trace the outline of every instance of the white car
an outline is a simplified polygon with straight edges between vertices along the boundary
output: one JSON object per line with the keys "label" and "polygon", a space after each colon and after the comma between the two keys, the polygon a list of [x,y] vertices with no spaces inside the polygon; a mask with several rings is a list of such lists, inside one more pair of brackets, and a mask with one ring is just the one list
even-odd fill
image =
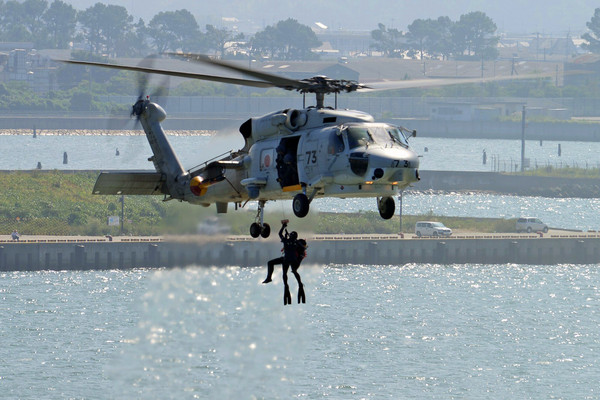
{"label": "white car", "polygon": [[224,235],[229,234],[231,230],[230,227],[220,222],[217,216],[211,216],[200,222],[197,226],[197,233],[201,235]]}
{"label": "white car", "polygon": [[436,237],[441,236],[449,236],[452,234],[452,230],[439,222],[429,221],[418,221],[415,226],[415,233],[418,237],[425,236],[432,236]]}
{"label": "white car", "polygon": [[517,220],[516,225],[516,231],[519,232],[529,232],[527,233],[542,231],[545,233],[548,232],[548,226],[539,219],[534,217],[522,217]]}

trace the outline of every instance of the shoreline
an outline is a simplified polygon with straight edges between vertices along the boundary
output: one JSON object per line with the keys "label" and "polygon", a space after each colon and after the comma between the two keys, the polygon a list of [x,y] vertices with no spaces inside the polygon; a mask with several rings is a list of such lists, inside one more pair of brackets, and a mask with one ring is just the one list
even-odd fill
{"label": "shoreline", "polygon": [[[385,266],[415,263],[446,264],[587,264],[600,262],[600,233],[573,233],[539,232],[528,234],[478,234],[439,238],[407,235],[317,235],[307,238],[309,245],[308,263],[324,265],[329,264],[347,265],[371,263]],[[97,242],[90,238],[64,237],[60,239],[49,239],[3,242],[0,248],[0,272],[17,271],[125,269],[140,268],[182,268],[190,266],[208,267],[241,266],[246,267],[261,266],[282,247],[278,240],[251,239],[247,236],[236,236],[217,242],[206,240],[162,240],[157,237],[133,237],[110,241],[104,237],[98,237]]]}
{"label": "shoreline", "polygon": [[[121,130],[99,129],[36,129],[35,134],[38,136],[144,136],[145,134],[142,129],[136,130]],[[218,131],[212,130],[169,130],[168,133],[171,136],[211,136],[213,135]],[[34,129],[0,129],[0,136],[33,136]]]}

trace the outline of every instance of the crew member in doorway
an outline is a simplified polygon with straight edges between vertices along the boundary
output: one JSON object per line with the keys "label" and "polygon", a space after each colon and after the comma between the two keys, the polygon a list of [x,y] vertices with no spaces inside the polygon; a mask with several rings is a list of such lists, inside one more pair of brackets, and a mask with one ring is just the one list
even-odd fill
{"label": "crew member in doorway", "polygon": [[285,172],[284,163],[284,156],[286,151],[285,147],[283,143],[280,143],[276,150],[277,155],[276,156],[276,167],[278,176],[277,180],[283,188],[284,184],[284,170]]}
{"label": "crew member in doorway", "polygon": [[283,159],[284,163],[284,186],[290,186],[296,184],[297,178],[296,157],[293,151],[288,151],[285,155]]}

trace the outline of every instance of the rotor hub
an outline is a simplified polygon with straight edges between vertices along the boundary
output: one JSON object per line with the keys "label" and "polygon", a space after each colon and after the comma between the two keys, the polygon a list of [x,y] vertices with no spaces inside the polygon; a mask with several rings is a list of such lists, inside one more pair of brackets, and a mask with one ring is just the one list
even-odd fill
{"label": "rotor hub", "polygon": [[327,94],[345,92],[349,93],[367,87],[355,81],[345,80],[337,80],[328,78],[325,76],[316,76],[314,77],[301,80],[300,79],[298,87],[294,88],[289,88],[288,90],[296,89],[298,91],[302,93],[320,93]]}

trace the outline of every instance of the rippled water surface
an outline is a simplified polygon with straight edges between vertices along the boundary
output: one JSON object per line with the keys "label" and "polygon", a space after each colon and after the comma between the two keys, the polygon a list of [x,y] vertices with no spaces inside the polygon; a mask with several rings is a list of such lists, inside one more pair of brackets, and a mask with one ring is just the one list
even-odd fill
{"label": "rippled water surface", "polygon": [[[50,398],[163,399],[201,398],[272,399],[490,398],[498,399],[598,399],[597,378],[600,374],[599,265],[528,266],[524,265],[471,265],[449,266],[414,264],[392,267],[347,265],[307,266],[301,268],[307,294],[307,304],[283,307],[281,278],[262,286],[266,268],[195,268],[160,270],[0,273],[0,398]],[[0,169],[32,169],[39,160],[45,168],[97,169],[148,169],[149,146],[143,136],[93,137],[42,136],[37,139],[8,135],[0,140]],[[551,226],[585,229],[600,229],[600,205],[596,199],[553,199],[482,194],[405,194],[402,207],[405,214],[433,213],[442,215],[495,217],[538,216]],[[490,156],[501,150],[519,155],[518,142],[415,138],[413,145],[422,156],[423,169],[486,170],[480,159],[484,147]],[[173,144],[187,168],[238,145],[204,137],[174,137]],[[315,200],[314,207],[326,211],[376,210],[374,199]],[[576,153],[582,162],[596,162],[597,144],[562,143],[563,160]],[[531,154],[550,159],[557,143],[527,142]],[[69,165],[62,165],[63,152],[68,151]]]}
{"label": "rippled water surface", "polygon": [[[72,135],[54,136],[40,135],[36,138],[24,135],[4,135],[0,141],[0,151],[5,157],[0,158],[0,169],[34,169],[40,161],[44,169],[153,169],[152,164],[146,160],[152,153],[144,135],[131,136],[108,135],[100,136],[82,136]],[[421,170],[446,170],[491,171],[495,160],[501,160],[496,163],[496,168],[509,171],[512,165],[520,163],[521,142],[517,140],[465,139],[453,139],[419,137],[410,139],[410,144],[420,156]],[[558,155],[558,142],[544,141],[541,147],[538,141],[526,141],[526,157],[530,159],[531,166],[562,165],[599,168],[600,142],[561,142],[561,156]],[[244,146],[241,135],[233,130],[211,136],[170,136],[170,140],[177,154],[186,168],[190,168],[229,150],[236,150]],[[482,158],[483,150],[486,151],[487,163],[483,165]],[[63,155],[66,151],[68,156],[68,164],[63,164]],[[114,156],[118,148],[120,156]]]}
{"label": "rippled water surface", "polygon": [[395,267],[365,266],[304,266],[301,270],[307,293],[307,304],[283,307],[280,276],[271,285],[261,285],[266,268],[192,268],[168,270],[14,273],[2,273],[0,291],[0,398],[120,398],[124,399],[239,398],[375,399],[386,398],[475,398],[538,399],[543,398],[598,399],[597,378],[600,374],[599,265],[574,266],[476,265],[447,266],[414,264]]}
{"label": "rippled water surface", "polygon": [[[523,216],[532,216],[540,218],[551,227],[585,230],[600,230],[600,199],[530,197],[526,196],[515,196],[485,193],[453,193],[441,194],[406,192],[403,196],[402,202],[404,215],[423,215],[429,213],[436,215],[471,217],[516,218]],[[370,211],[377,212],[376,199],[331,199],[318,199],[310,206],[322,211],[345,212]]]}

